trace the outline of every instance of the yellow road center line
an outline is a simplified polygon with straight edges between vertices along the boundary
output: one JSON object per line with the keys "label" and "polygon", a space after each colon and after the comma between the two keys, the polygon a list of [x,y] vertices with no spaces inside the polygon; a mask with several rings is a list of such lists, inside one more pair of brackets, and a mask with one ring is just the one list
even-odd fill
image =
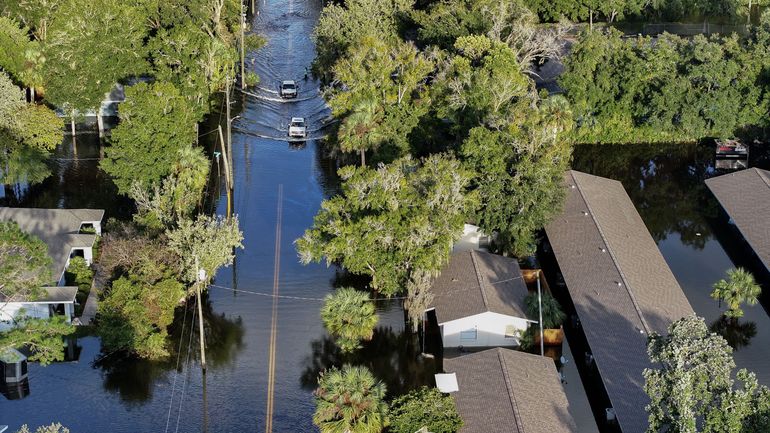
{"label": "yellow road center line", "polygon": [[275,375],[276,349],[277,333],[278,303],[280,261],[282,217],[283,185],[279,183],[278,190],[277,217],[276,223],[275,244],[274,273],[272,314],[271,333],[269,351],[268,380],[267,408],[266,413],[266,433],[272,433],[273,428],[272,424],[274,407]]}

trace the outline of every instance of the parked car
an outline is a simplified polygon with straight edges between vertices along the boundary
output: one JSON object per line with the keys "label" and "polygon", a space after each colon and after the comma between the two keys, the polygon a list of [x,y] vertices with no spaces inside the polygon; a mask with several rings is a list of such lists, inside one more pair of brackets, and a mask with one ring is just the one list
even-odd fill
{"label": "parked car", "polygon": [[293,117],[289,125],[288,132],[289,137],[296,138],[305,138],[307,135],[307,130],[304,118],[297,117]]}
{"label": "parked car", "polygon": [[295,81],[291,80],[281,81],[280,90],[280,96],[285,99],[289,99],[296,98],[298,89]]}

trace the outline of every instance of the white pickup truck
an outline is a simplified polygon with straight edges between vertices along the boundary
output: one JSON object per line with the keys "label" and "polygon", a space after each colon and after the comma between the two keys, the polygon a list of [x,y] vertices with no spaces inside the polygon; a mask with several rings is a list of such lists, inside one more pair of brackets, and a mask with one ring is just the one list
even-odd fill
{"label": "white pickup truck", "polygon": [[288,133],[289,137],[294,138],[305,138],[307,135],[307,130],[304,118],[298,117],[292,117],[288,129]]}
{"label": "white pickup truck", "polygon": [[291,80],[281,81],[280,90],[280,96],[285,99],[292,99],[297,97],[297,91],[298,89],[295,81]]}

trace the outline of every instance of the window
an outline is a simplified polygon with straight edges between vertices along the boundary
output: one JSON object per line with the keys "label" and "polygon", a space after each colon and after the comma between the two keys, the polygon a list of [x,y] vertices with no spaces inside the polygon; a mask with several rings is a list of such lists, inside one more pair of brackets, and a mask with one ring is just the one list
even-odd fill
{"label": "window", "polygon": [[474,328],[473,329],[469,329],[467,330],[461,331],[460,336],[460,340],[469,341],[478,339],[477,338],[477,330],[478,329]]}
{"label": "window", "polygon": [[518,336],[518,332],[515,326],[513,325],[506,325],[505,330],[505,338],[517,338]]}

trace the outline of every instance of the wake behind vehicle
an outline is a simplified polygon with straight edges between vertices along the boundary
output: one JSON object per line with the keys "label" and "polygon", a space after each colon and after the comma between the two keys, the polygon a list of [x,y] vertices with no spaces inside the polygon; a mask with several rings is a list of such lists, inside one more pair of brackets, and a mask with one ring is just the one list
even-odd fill
{"label": "wake behind vehicle", "polygon": [[291,80],[286,80],[281,82],[280,89],[280,96],[285,99],[292,99],[297,97],[297,93],[298,89],[295,81]]}
{"label": "wake behind vehicle", "polygon": [[298,117],[293,117],[289,125],[288,132],[289,137],[294,138],[305,138],[307,135],[307,130],[304,118]]}

